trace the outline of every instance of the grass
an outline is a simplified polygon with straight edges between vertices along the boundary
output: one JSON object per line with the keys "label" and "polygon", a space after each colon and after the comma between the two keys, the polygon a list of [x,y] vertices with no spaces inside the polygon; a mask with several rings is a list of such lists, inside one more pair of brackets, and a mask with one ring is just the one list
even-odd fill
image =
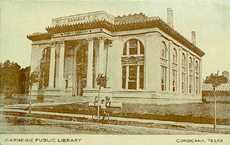
{"label": "grass", "polygon": [[[114,109],[110,109],[110,116],[119,117],[136,118],[143,119],[158,120],[169,121],[184,122],[188,122],[206,124],[212,124],[214,121],[213,117],[212,117],[209,115],[205,115],[199,116],[192,114],[182,114],[184,115],[178,114],[171,114],[173,113],[165,114],[147,113],[133,112],[125,111]],[[32,108],[32,110],[36,111],[53,112],[64,113],[77,114],[96,115],[97,111],[97,109],[95,108],[89,108],[87,105],[87,103],[83,104],[74,104],[50,106],[36,107]],[[222,118],[217,118],[217,123],[219,124],[226,125],[230,125],[230,119]]]}

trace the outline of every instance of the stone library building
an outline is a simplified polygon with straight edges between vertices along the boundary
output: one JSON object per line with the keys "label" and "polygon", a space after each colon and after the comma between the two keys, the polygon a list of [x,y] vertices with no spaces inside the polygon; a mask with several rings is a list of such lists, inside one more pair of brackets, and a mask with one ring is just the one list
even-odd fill
{"label": "stone library building", "polygon": [[202,57],[204,53],[196,44],[196,32],[192,31],[191,40],[189,40],[176,31],[173,24],[173,10],[169,8],[167,11],[167,23],[158,17],[149,17],[142,13],[119,16],[114,16],[104,11],[99,11],[61,17],[52,19],[52,24],[45,29],[45,33],[32,33],[26,37],[32,42],[31,61],[31,73],[35,73],[39,81],[33,84],[32,89],[33,95],[39,92],[48,97],[50,95],[70,97],[71,96],[80,96],[88,98],[94,98],[98,93],[97,76],[102,73],[107,79],[105,86],[101,88],[101,96],[107,96],[115,100],[122,102],[170,103],[201,102],[201,89]]}

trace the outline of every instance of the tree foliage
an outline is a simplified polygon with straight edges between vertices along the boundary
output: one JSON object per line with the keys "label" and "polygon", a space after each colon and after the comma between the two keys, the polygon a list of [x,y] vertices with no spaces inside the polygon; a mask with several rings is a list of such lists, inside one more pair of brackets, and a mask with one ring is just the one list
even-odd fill
{"label": "tree foliage", "polygon": [[218,73],[216,74],[212,74],[206,77],[205,81],[204,82],[204,83],[211,84],[215,87],[220,85],[223,84],[227,83],[228,82],[228,78],[226,78],[226,77],[222,75],[218,75]]}

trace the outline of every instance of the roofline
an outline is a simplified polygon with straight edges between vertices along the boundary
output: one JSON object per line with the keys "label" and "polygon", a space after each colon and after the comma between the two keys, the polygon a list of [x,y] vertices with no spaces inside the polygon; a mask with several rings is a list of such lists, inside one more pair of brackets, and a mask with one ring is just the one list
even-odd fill
{"label": "roofline", "polygon": [[190,49],[194,52],[200,56],[204,56],[205,54],[202,50],[192,43],[182,35],[175,30],[171,27],[165,22],[158,17],[154,17],[154,19],[148,20],[142,22],[122,23],[117,24],[113,24],[105,20],[99,20],[91,23],[87,22],[78,24],[73,24],[57,25],[49,27],[46,28],[46,29],[48,33],[43,33],[28,35],[27,38],[33,41],[46,40],[51,39],[51,35],[53,34],[67,32],[83,30],[90,29],[100,28],[104,28],[112,32],[116,32],[123,31],[140,29],[147,28],[152,28],[156,27],[158,28],[179,42]]}
{"label": "roofline", "polygon": [[32,41],[48,40],[51,39],[51,34],[46,32],[47,33],[35,33],[28,35],[27,36],[28,39]]}
{"label": "roofline", "polygon": [[[98,13],[104,13],[109,14],[105,11],[102,10],[100,11],[89,12],[83,13],[75,14],[63,16],[54,18],[52,20],[56,19],[60,19],[65,18],[76,16],[84,15]],[[110,13],[109,15],[111,15]]]}

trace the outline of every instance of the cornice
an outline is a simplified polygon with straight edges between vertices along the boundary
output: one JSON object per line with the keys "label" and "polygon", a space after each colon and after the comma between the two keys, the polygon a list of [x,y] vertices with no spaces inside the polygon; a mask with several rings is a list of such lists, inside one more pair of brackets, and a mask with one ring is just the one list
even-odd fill
{"label": "cornice", "polygon": [[51,39],[51,34],[47,33],[32,33],[34,34],[27,35],[27,38],[30,40],[34,41],[47,40]]}
{"label": "cornice", "polygon": [[44,40],[51,39],[51,35],[54,34],[70,32],[91,29],[103,28],[111,32],[116,32],[134,30],[150,28],[158,28],[176,40],[180,43],[187,47],[200,56],[203,56],[205,53],[199,48],[193,44],[183,36],[158,17],[152,17],[154,18],[144,20],[142,21],[133,21],[129,22],[129,21],[113,24],[105,20],[100,20],[92,22],[87,22],[78,24],[60,25],[50,26],[46,28],[46,29],[48,33],[33,34],[26,37],[29,39],[33,41]]}

